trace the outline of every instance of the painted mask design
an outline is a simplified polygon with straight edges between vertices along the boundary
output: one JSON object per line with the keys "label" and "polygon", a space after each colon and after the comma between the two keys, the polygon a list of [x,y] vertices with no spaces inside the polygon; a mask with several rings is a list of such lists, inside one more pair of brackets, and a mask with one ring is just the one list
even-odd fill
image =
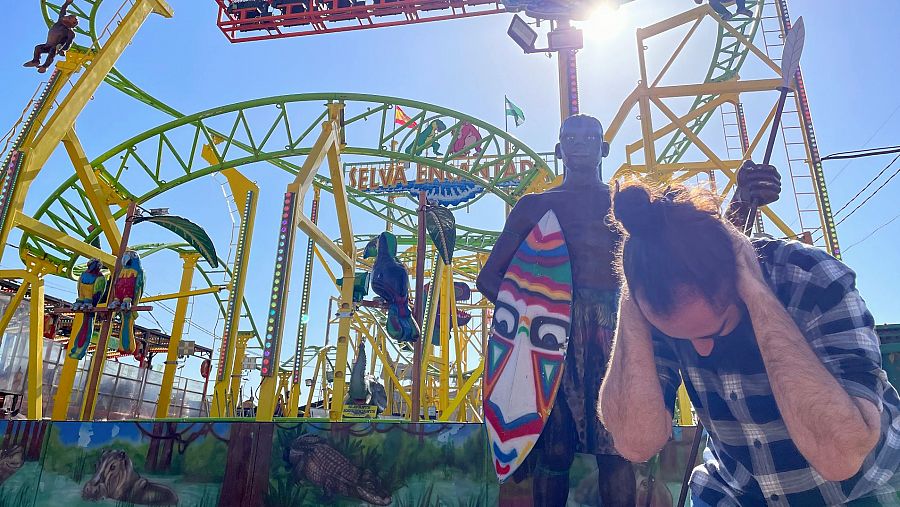
{"label": "painted mask design", "polygon": [[556,215],[549,210],[521,244],[509,266],[499,290],[488,346],[483,393],[484,411],[496,473],[501,482],[507,479],[523,462],[541,434],[553,406],[562,375],[570,328],[572,293],[572,275],[568,249]]}

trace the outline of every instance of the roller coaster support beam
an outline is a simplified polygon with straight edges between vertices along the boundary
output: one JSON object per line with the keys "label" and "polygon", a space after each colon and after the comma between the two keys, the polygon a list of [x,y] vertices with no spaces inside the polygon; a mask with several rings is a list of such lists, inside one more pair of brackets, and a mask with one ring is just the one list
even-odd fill
{"label": "roller coaster support beam", "polygon": [[[67,420],[70,401],[73,387],[78,368],[79,360],[70,357],[68,353],[63,353],[64,361],[62,369],[57,385],[52,408],[51,417],[52,421],[63,421]],[[83,323],[84,313],[75,313],[72,325],[72,329],[80,329]],[[67,345],[66,350],[70,349],[73,336]]]}
{"label": "roller coaster support beam", "polygon": [[222,414],[230,417],[234,415],[235,406],[241,401],[237,396],[240,392],[244,359],[248,343],[255,335],[251,332],[238,332],[234,338],[233,343],[233,367],[231,370],[228,389],[228,398],[222,401],[228,408],[228,412]]}
{"label": "roller coaster support beam", "polygon": [[121,234],[109,206],[106,193],[87,157],[82,145],[73,128],[70,128],[63,137],[62,142],[72,163],[93,211],[110,246],[111,251],[117,251],[121,242]]}
{"label": "roller coaster support beam", "polygon": [[421,410],[422,358],[427,337],[424,333],[424,271],[426,242],[425,237],[426,224],[425,211],[427,203],[425,191],[420,191],[418,200],[417,221],[417,242],[415,270],[416,274],[416,280],[414,310],[414,317],[420,330],[420,337],[419,342],[414,343],[414,354],[412,380],[411,422],[419,422]]}
{"label": "roller coaster support beam", "polygon": [[42,382],[43,374],[44,294],[44,273],[40,268],[36,269],[33,267],[27,270],[0,270],[0,278],[18,278],[23,280],[17,292],[13,297],[2,318],[0,332],[5,332],[6,327],[23,299],[26,291],[30,290],[29,311],[29,331],[27,395],[27,417],[31,420],[38,420],[42,419],[43,395]]}
{"label": "roller coaster support beam", "polygon": [[[308,326],[303,317],[308,316],[312,285],[312,278],[313,274],[315,243],[313,239],[308,239],[303,278],[303,286],[301,290],[301,302],[297,338],[293,367],[293,372],[289,398],[285,413],[287,417],[298,417],[299,399],[301,387],[303,362],[303,356],[306,346],[306,339]],[[310,215],[310,220],[313,225],[317,225],[320,199],[320,188],[314,187],[314,195]]]}
{"label": "roller coaster support beam", "polygon": [[91,245],[75,239],[68,235],[35,219],[18,211],[14,216],[14,221],[18,227],[28,233],[76,252],[88,258],[98,258],[106,267],[111,267],[115,265],[116,261],[115,257]]}
{"label": "roller coaster support beam", "polygon": [[186,293],[190,292],[195,268],[200,257],[198,253],[183,253],[179,255],[183,261],[183,269],[179,291],[183,295],[177,299],[172,329],[167,351],[167,355],[160,392],[156,408],[156,419],[164,419],[168,417],[172,391],[176,373],[179,345],[183,334],[190,296]]}
{"label": "roller coaster support beam", "polygon": [[[328,108],[328,120],[323,123],[321,132],[293,182],[288,185],[283,204],[269,312],[266,325],[257,421],[271,421],[274,414],[276,387],[280,364],[280,353],[296,236],[298,227],[315,241],[316,245],[340,263],[343,271],[343,283],[338,313],[339,324],[334,377],[334,398],[331,403],[329,416],[332,421],[341,421],[342,415],[351,320],[355,310],[352,298],[356,252],[349,212],[349,202],[340,159],[342,140],[340,119],[343,114],[343,103],[329,103]],[[303,214],[303,200],[320,167],[327,159],[342,244],[337,245]]]}
{"label": "roller coaster support beam", "polygon": [[[7,213],[22,211],[30,185],[69,130],[73,128],[76,119],[104,80],[146,19],[154,12],[169,18],[173,16],[173,11],[164,0],[135,0],[134,4],[114,31],[105,45],[92,58],[81,77],[31,143],[23,145],[24,160],[13,193]],[[0,256],[1,258],[13,222],[5,219],[0,234]]]}
{"label": "roller coaster support beam", "polygon": [[[159,301],[163,301],[188,297],[193,297],[216,293],[228,288],[228,285],[217,285],[207,288],[182,291],[175,293],[161,294],[156,296],[144,297],[141,298],[141,303],[147,303]],[[181,254],[182,258],[188,254]]]}
{"label": "roller coaster support beam", "polygon": [[[231,386],[240,384],[243,357],[237,359],[236,343],[238,339],[243,297],[245,292],[246,280],[259,191],[259,187],[234,168],[222,170],[228,182],[238,210],[241,215],[237,246],[232,273],[232,282],[227,305],[225,326],[220,348],[214,388],[213,401],[210,409],[212,417],[221,417],[232,416],[237,391],[231,391]],[[211,146],[205,145],[202,150],[201,156],[212,165],[220,163],[219,157]]]}

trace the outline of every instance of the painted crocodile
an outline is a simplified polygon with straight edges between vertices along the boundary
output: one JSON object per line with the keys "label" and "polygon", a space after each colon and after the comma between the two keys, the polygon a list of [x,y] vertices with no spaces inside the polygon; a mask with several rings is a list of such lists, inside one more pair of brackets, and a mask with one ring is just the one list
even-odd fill
{"label": "painted crocodile", "polygon": [[367,470],[361,470],[322,437],[315,435],[304,435],[294,440],[284,452],[284,457],[287,467],[291,469],[293,478],[299,482],[304,480],[319,487],[329,496],[337,494],[358,499],[371,504],[382,506],[390,505],[392,501],[391,495],[382,491],[376,475]]}
{"label": "painted crocodile", "polygon": [[97,464],[97,469],[94,475],[84,486],[82,490],[82,498],[86,500],[97,501],[107,498],[139,505],[161,506],[178,504],[179,500],[175,492],[166,486],[152,482],[142,477],[135,471],[131,460],[124,450],[107,450],[101,456]]}

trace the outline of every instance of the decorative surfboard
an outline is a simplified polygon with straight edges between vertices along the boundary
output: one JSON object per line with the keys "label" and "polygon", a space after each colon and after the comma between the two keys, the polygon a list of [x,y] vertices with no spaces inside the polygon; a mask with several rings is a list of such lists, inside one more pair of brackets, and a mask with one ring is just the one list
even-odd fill
{"label": "decorative surfboard", "polygon": [[536,443],[547,421],[555,400],[562,376],[570,328],[572,295],[572,272],[567,245],[555,213],[549,210],[530,232],[510,263],[499,289],[487,351],[487,359],[483,393],[483,406],[495,471],[501,483],[510,477],[523,462]]}

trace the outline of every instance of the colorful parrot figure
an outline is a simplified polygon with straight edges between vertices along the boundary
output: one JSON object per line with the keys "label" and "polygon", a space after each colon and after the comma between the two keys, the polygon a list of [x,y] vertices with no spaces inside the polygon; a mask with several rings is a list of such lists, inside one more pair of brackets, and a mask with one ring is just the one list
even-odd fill
{"label": "colorful parrot figure", "polygon": [[138,312],[130,311],[132,307],[137,305],[142,295],[144,284],[144,275],[138,253],[130,249],[124,255],[122,261],[122,268],[113,288],[112,299],[109,305],[110,310],[120,310],[122,318],[118,349],[121,353],[132,355],[137,349],[137,344],[134,334],[134,322]]}
{"label": "colorful parrot figure", "polygon": [[88,263],[87,269],[80,277],[78,283],[78,298],[73,305],[73,311],[85,311],[81,326],[74,335],[69,355],[72,359],[81,360],[86,354],[90,343],[90,339],[93,333],[96,313],[92,312],[101,301],[107,286],[107,280],[102,271],[102,265],[99,259],[91,259]]}
{"label": "colorful parrot figure", "polygon": [[397,241],[395,236],[388,232],[383,232],[378,239],[377,254],[372,271],[372,290],[388,303],[387,331],[390,336],[401,342],[414,342],[418,340],[420,332],[413,318],[409,305],[409,280],[408,273],[404,265],[396,259],[397,251]]}

